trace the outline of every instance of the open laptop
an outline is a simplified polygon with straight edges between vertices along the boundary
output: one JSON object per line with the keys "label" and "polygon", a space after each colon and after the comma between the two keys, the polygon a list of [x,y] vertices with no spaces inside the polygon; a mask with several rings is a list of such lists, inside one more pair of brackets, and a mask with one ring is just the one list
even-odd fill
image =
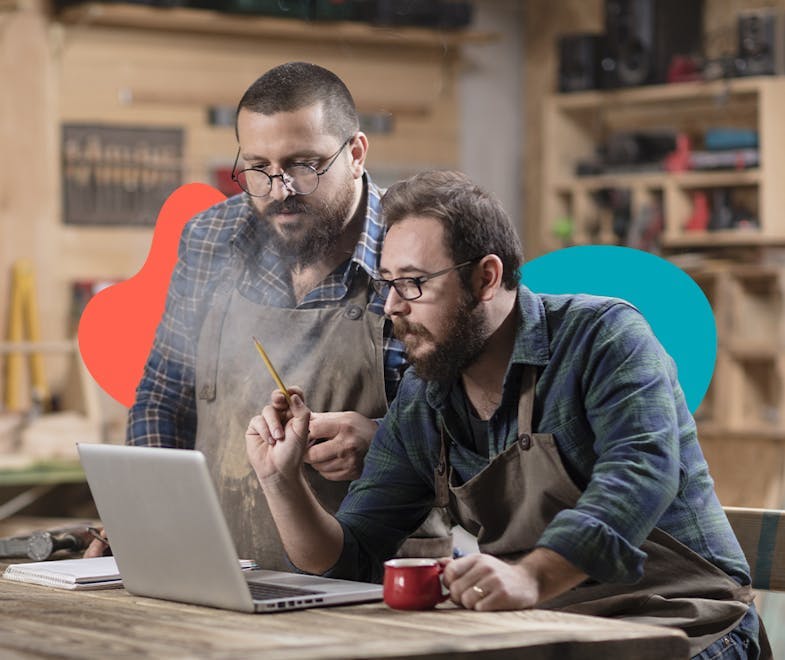
{"label": "open laptop", "polygon": [[378,585],[268,570],[243,571],[202,453],[197,451],[96,444],[78,444],[79,455],[100,517],[105,527],[125,588],[132,594],[247,612],[274,612],[382,599],[382,587]]}

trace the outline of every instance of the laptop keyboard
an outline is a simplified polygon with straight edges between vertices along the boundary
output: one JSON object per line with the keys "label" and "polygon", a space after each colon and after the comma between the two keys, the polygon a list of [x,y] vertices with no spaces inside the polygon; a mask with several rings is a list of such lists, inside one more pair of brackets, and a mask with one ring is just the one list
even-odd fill
{"label": "laptop keyboard", "polygon": [[325,593],[324,591],[271,584],[252,582],[248,582],[249,589],[254,600],[262,600],[302,596],[317,595]]}

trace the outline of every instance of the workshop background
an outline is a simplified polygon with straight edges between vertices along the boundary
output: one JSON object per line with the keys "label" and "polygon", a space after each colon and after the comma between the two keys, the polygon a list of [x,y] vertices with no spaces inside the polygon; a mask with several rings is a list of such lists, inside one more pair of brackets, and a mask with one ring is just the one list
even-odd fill
{"label": "workshop background", "polygon": [[339,73],[354,94],[370,141],[369,171],[383,186],[426,167],[459,168],[497,195],[516,221],[529,259],[564,246],[591,244],[627,245],[667,257],[694,277],[714,309],[718,330],[717,365],[706,399],[696,413],[702,443],[723,505],[785,508],[785,185],[785,1],[741,0],[275,0],[103,2],[0,0],[0,386],[0,520],[22,515],[91,517],[94,512],[75,458],[74,441],[123,442],[126,409],[101,391],[82,364],[74,339],[78,320],[86,302],[106,285],[132,277],[145,263],[159,207],[173,189],[186,182],[206,182],[232,194],[229,174],[236,150],[233,123],[238,96],[263,71],[286,60],[312,60]]}

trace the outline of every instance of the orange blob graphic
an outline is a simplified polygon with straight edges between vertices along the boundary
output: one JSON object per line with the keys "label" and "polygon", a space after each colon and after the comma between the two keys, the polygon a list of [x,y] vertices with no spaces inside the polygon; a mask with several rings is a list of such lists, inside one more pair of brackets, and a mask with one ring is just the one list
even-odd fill
{"label": "orange blob graphic", "polygon": [[177,260],[178,243],[184,225],[194,215],[225,199],[225,195],[207,184],[191,183],[182,186],[172,193],[162,207],[157,220],[150,250],[146,260],[139,272],[127,280],[108,287],[97,294],[88,302],[80,319],[78,331],[78,345],[84,363],[95,380],[109,395],[128,408],[133,404],[137,387],[159,323],[162,316],[171,275]]}

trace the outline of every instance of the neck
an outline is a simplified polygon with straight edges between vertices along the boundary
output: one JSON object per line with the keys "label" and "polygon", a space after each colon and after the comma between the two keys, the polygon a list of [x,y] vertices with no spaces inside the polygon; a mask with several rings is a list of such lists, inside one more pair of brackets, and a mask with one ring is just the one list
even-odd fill
{"label": "neck", "polygon": [[516,306],[517,291],[504,291],[499,292],[491,303],[492,309],[490,315],[491,331],[484,349],[475,362],[464,370],[461,375],[464,389],[476,411],[482,419],[489,419],[501,401],[504,379],[514,346],[517,321]]}

